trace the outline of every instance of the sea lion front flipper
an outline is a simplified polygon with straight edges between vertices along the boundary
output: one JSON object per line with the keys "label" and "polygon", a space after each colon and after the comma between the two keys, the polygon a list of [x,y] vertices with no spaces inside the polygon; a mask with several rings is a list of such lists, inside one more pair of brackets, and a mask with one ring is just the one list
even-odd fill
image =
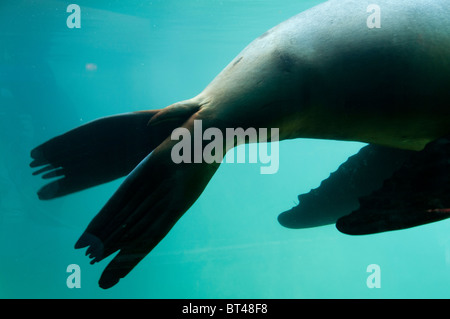
{"label": "sea lion front flipper", "polygon": [[298,206],[280,214],[278,218],[279,223],[288,228],[304,228],[315,227],[330,224],[334,224],[339,218],[348,214],[359,207],[358,198],[369,194],[373,191],[381,187],[384,180],[390,177],[411,155],[414,151],[403,150],[376,145],[367,145],[361,149],[358,153],[352,156],[325,180],[321,183],[319,187],[299,196],[299,202]]}
{"label": "sea lion front flipper", "polygon": [[345,234],[359,235],[376,233],[407,228],[445,219],[450,217],[450,141],[448,137],[439,139],[427,145],[425,149],[415,154],[389,179],[385,181],[382,188],[365,197],[360,198],[360,208],[350,214],[339,219],[336,224],[337,229]]}
{"label": "sea lion front flipper", "polygon": [[[121,250],[108,265],[100,278],[99,285],[103,288],[108,288],[114,285],[134,268],[159,242],[169,231],[177,221],[198,198],[218,167],[218,163],[209,164],[205,163],[185,163],[175,164],[170,153],[177,142],[167,139],[141,162],[130,174],[116,192],[99,213],[91,222],[74,247],[81,248],[89,246],[87,253],[93,259],[92,263],[100,261],[118,250]],[[184,126],[193,132],[193,120],[190,119]]]}

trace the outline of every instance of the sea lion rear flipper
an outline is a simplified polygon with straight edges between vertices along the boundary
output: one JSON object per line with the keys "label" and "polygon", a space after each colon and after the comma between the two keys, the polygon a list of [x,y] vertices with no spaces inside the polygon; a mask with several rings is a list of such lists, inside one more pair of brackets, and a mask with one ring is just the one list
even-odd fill
{"label": "sea lion rear flipper", "polygon": [[[38,191],[39,199],[51,199],[62,196],[117,179],[126,175],[158,145],[171,134],[172,130],[181,125],[194,113],[198,110],[198,106],[177,104],[164,109],[129,113],[106,117],[90,122],[52,139],[35,148],[31,152],[32,161],[30,165],[33,168],[44,166],[32,174],[37,175],[43,173],[42,178],[47,180],[56,177],[62,177],[47,184]],[[159,112],[158,119],[158,125],[148,124]]]}
{"label": "sea lion rear flipper", "polygon": [[156,141],[152,139],[147,123],[158,110],[148,112],[130,113],[102,118],[88,123],[49,140],[31,151],[31,156],[33,160],[29,166],[34,167],[45,166],[32,174],[37,175],[43,173],[42,178],[47,179],[54,177],[62,176],[64,177],[53,181],[41,188],[38,192],[39,199],[50,199],[58,197],[110,181],[128,174],[155,146]]}
{"label": "sea lion rear flipper", "polygon": [[381,187],[384,180],[390,177],[414,152],[376,145],[369,145],[364,147],[356,154],[352,156],[325,180],[321,183],[319,187],[299,196],[299,205],[279,215],[278,220],[281,225],[290,228],[302,228],[315,227],[330,224],[334,224],[339,218],[348,214],[358,207],[358,198],[369,194],[373,191]]}
{"label": "sea lion rear flipper", "polygon": [[425,149],[413,155],[390,179],[385,181],[382,188],[360,199],[360,208],[349,215],[339,219],[336,224],[337,229],[345,234],[359,235],[376,233],[407,228],[445,219],[450,217],[450,138],[442,138],[427,145]]}
{"label": "sea lion rear flipper", "polygon": [[[218,167],[218,163],[209,164],[205,163],[185,163],[175,164],[171,157],[171,151],[176,142],[168,138],[149,155],[133,170],[113,196],[99,213],[91,222],[74,247],[81,248],[89,246],[87,253],[93,259],[92,263],[100,261],[118,250],[120,250],[104,271],[98,284],[103,288],[108,288],[114,285],[131,271],[160,241],[200,195]],[[185,126],[189,129],[194,122],[190,120]]]}

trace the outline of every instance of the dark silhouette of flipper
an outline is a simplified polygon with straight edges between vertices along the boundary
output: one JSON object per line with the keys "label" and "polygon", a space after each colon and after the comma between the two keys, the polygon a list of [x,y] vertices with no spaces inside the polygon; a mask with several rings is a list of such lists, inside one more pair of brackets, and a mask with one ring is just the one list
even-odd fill
{"label": "dark silhouette of flipper", "polygon": [[299,196],[299,205],[279,215],[278,219],[281,225],[290,228],[302,228],[315,227],[330,224],[334,224],[339,218],[348,214],[359,207],[358,197],[370,194],[373,191],[381,187],[384,180],[390,177],[415,152],[374,145],[369,145],[364,147],[356,154],[352,156],[325,180],[321,183],[319,187]]}
{"label": "dark silhouette of flipper", "polygon": [[445,219],[450,217],[450,138],[446,137],[437,140],[428,144],[423,150],[412,155],[392,177],[384,182],[382,188],[360,199],[360,208],[349,215],[340,218],[336,224],[337,229],[345,234],[359,235],[376,233],[407,228]]}
{"label": "dark silhouette of flipper", "polygon": [[113,180],[126,175],[155,147],[161,142],[151,134],[151,129],[147,124],[157,111],[130,113],[102,118],[88,123],[49,140],[31,151],[31,156],[34,160],[29,165],[34,168],[44,166],[32,174],[37,175],[43,173],[42,178],[47,179],[58,177],[63,177],[47,184],[38,191],[39,199],[51,199],[65,195]]}
{"label": "dark silhouette of flipper", "polygon": [[[91,222],[74,247],[81,248],[89,246],[87,253],[92,259],[91,263],[98,262],[119,250],[119,252],[104,270],[99,282],[100,287],[108,288],[114,285],[131,271],[164,237],[179,219],[197,199],[217,169],[220,164],[192,163],[175,164],[171,158],[171,151],[176,141],[166,139],[132,171],[120,187],[99,213]],[[184,126],[193,132],[193,120],[190,120]]]}
{"label": "dark silhouette of flipper", "polygon": [[[31,151],[31,156],[33,160],[30,165],[32,168],[43,167],[34,172],[33,175],[43,174],[42,179],[60,178],[52,181],[38,191],[39,198],[43,200],[51,199],[62,196],[114,180],[127,175],[157,146],[168,137],[175,128],[183,124],[192,113],[197,110],[199,106],[185,105],[180,103],[163,110],[154,110],[129,113],[102,118],[88,123],[49,140]],[[155,117],[161,117],[161,113],[166,119],[151,127],[148,122]],[[169,112],[170,116],[164,115]]]}
{"label": "dark silhouette of flipper", "polygon": [[193,133],[193,123],[200,105],[193,102],[177,103],[162,110],[125,114],[101,119],[87,124],[55,138],[43,144],[32,151],[32,167],[47,165],[34,174],[49,172],[42,177],[46,178],[65,175],[62,179],[52,182],[39,191],[39,198],[50,199],[105,182],[130,173],[112,197],[90,223],[75,245],[75,248],[89,247],[85,253],[94,259],[90,263],[98,262],[114,253],[120,251],[108,265],[100,278],[99,285],[103,288],[108,288],[114,285],[125,276],[154,248],[199,196],[218,167],[219,163],[188,163],[174,164],[171,153],[173,146],[179,141],[173,141],[170,137],[173,130],[181,126]]}

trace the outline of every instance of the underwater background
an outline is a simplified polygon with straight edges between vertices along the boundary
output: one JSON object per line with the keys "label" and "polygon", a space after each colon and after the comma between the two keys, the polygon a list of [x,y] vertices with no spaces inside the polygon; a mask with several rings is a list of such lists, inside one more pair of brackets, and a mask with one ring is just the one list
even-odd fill
{"label": "underwater background", "polygon": [[[109,290],[98,288],[98,279],[112,256],[92,266],[82,250],[75,250],[73,246],[90,221],[104,205],[123,179],[50,201],[40,201],[35,193],[45,182],[32,174],[30,151],[39,144],[70,129],[100,117],[125,112],[160,108],[197,95],[246,45],[273,26],[323,1],[281,0],[219,0],[102,1],[13,0],[0,2],[0,298],[450,298],[450,219],[406,230],[363,236],[349,236],[341,233],[332,225],[306,229],[288,229],[278,224],[277,215],[298,205],[298,195],[317,187],[350,156],[356,153],[365,144],[359,143],[303,139],[280,142],[279,171],[272,175],[260,175],[260,164],[222,164],[202,195],[161,242],[130,274]],[[72,2],[81,7],[81,28],[67,28],[66,19],[71,14],[65,11]],[[367,267],[372,264],[380,265],[381,288],[369,288]],[[81,288],[69,288],[66,283],[69,273],[66,268],[72,264],[79,265]]]}

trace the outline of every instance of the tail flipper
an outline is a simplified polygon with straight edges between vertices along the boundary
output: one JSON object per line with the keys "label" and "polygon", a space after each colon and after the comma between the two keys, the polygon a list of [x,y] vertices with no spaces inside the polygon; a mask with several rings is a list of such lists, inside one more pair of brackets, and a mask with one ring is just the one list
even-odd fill
{"label": "tail flipper", "polygon": [[[129,113],[102,118],[83,125],[44,143],[31,151],[31,156],[33,160],[30,165],[33,168],[44,166],[32,174],[38,175],[43,173],[42,178],[47,180],[56,177],[62,177],[49,183],[38,191],[39,198],[45,200],[62,196],[117,179],[128,174],[156,147],[170,135],[172,130],[181,125],[198,109],[196,105],[178,103],[170,107],[160,110]],[[157,118],[161,118],[165,121],[158,120],[162,125],[148,125],[158,112]]]}
{"label": "tail flipper", "polygon": [[425,149],[412,155],[392,177],[384,182],[383,187],[369,195],[360,198],[360,208],[348,215],[340,218],[336,224],[337,229],[345,234],[358,235],[369,234],[402,229],[450,218],[450,138],[446,137],[435,141],[427,145]]}
{"label": "tail flipper", "polygon": [[48,141],[32,150],[31,156],[34,160],[29,166],[34,167],[45,166],[32,174],[37,175],[43,173],[43,179],[62,176],[62,178],[53,181],[41,188],[38,192],[39,199],[50,199],[58,197],[110,181],[128,174],[159,142],[151,134],[151,129],[146,125],[149,121],[159,110],[147,112],[137,113],[131,113],[102,118],[83,125]]}
{"label": "tail flipper", "polygon": [[[108,288],[114,285],[131,271],[164,237],[184,213],[198,198],[218,167],[218,163],[209,164],[205,163],[186,163],[175,164],[171,158],[171,151],[176,142],[168,138],[159,146],[136,167],[100,212],[91,222],[74,247],[81,248],[89,246],[87,253],[93,259],[91,263],[98,262],[117,251],[121,250],[105,269],[98,284],[103,288]],[[192,117],[184,126],[192,132],[194,127]]]}

